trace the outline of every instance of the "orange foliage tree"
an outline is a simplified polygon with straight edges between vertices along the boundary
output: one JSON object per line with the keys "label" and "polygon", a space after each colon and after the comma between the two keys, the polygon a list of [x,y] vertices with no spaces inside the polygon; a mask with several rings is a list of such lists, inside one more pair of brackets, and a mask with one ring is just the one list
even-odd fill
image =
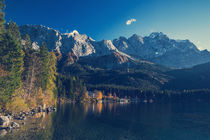
{"label": "orange foliage tree", "polygon": [[96,98],[98,99],[96,100],[102,100],[103,96],[103,93],[100,91],[98,91],[97,94]]}

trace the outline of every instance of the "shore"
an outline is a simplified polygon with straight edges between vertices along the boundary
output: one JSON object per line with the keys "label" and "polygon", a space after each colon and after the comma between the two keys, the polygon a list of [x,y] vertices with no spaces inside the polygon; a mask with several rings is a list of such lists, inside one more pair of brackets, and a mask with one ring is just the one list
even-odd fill
{"label": "shore", "polygon": [[[47,113],[54,112],[57,110],[56,108],[52,106],[45,108],[44,108],[41,106],[34,109],[30,109],[30,111],[23,111],[17,114],[12,113],[7,111],[4,109],[0,112],[0,136],[3,136],[10,132],[12,132],[19,129],[21,126],[25,125],[26,119],[32,117],[39,113],[45,112]],[[153,101],[152,99],[148,100],[144,99],[145,100],[135,99],[128,99],[120,98],[117,100],[92,100],[80,102],[81,103],[99,103],[108,102],[115,103],[113,102],[124,104],[135,102],[150,103],[154,102]],[[59,104],[68,103],[76,103],[76,102],[69,99],[63,98],[61,98],[58,102]]]}
{"label": "shore", "polygon": [[2,110],[2,112],[0,114],[0,136],[4,136],[5,135],[9,132],[11,132],[18,129],[23,125],[25,124],[25,120],[29,117],[32,117],[39,113],[44,112],[48,113],[53,112],[55,112],[57,110],[56,108],[52,106],[45,108],[44,108],[40,106],[41,107],[34,108],[36,109],[32,109],[29,111],[23,111],[17,114],[14,114],[10,112],[5,111],[7,110]]}

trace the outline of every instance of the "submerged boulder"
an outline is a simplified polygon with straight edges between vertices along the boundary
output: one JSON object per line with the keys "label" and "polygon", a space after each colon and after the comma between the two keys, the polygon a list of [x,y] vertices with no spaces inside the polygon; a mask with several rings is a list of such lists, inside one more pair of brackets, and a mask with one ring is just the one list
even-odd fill
{"label": "submerged boulder", "polygon": [[0,127],[5,127],[9,126],[10,122],[10,117],[6,116],[0,116]]}
{"label": "submerged boulder", "polygon": [[14,122],[11,123],[11,128],[15,129],[20,127],[20,125],[18,123]]}

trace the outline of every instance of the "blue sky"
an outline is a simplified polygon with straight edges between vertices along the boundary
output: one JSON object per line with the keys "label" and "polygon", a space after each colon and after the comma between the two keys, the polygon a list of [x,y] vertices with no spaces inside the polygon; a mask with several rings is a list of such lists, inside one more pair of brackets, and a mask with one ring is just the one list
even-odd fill
{"label": "blue sky", "polygon": [[[75,29],[90,36],[96,40],[109,39],[111,40],[120,36],[128,37],[135,33],[144,36],[148,35],[152,32],[162,32],[175,39],[189,39],[200,48],[210,50],[210,0],[6,0],[7,7],[5,11],[6,13],[6,21],[15,21],[18,25],[31,24],[39,25],[40,24],[56,29],[62,32],[69,32],[75,30]],[[126,26],[126,22],[132,18],[134,22]]]}

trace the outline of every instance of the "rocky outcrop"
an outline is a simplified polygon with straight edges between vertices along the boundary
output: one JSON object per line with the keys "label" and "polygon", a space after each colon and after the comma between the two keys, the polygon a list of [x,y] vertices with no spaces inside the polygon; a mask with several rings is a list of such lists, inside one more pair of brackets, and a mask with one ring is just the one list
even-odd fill
{"label": "rocky outcrop", "polygon": [[5,116],[0,116],[0,136],[3,136],[7,134],[7,132],[14,131],[12,130],[17,129],[21,126],[19,124],[13,121],[13,117],[9,115]]}
{"label": "rocky outcrop", "polygon": [[144,51],[143,44],[144,46],[144,41],[142,37],[135,34],[129,38],[128,39],[124,37],[120,37],[119,39],[115,39],[114,38],[113,43],[119,51],[123,52],[129,55],[136,56],[140,56],[138,55]]}
{"label": "rocky outcrop", "polygon": [[69,52],[66,60],[65,65],[68,66],[72,64],[77,62],[79,59],[80,58],[73,53],[74,52]]}
{"label": "rocky outcrop", "polygon": [[0,126],[1,128],[6,127],[8,127],[10,123],[11,119],[9,116],[0,116]]}
{"label": "rocky outcrop", "polygon": [[105,55],[101,56],[97,56],[87,57],[82,58],[77,62],[82,65],[86,65],[90,66],[94,68],[113,69],[127,68],[130,65],[132,65],[134,60],[132,58],[125,54],[120,52],[115,51],[110,54]]}
{"label": "rocky outcrop", "polygon": [[117,52],[118,51],[116,47],[114,46],[111,40],[102,40],[104,41],[97,42],[96,41],[94,45],[96,52],[94,55],[95,56],[100,56],[109,55],[113,53],[113,52]]}

